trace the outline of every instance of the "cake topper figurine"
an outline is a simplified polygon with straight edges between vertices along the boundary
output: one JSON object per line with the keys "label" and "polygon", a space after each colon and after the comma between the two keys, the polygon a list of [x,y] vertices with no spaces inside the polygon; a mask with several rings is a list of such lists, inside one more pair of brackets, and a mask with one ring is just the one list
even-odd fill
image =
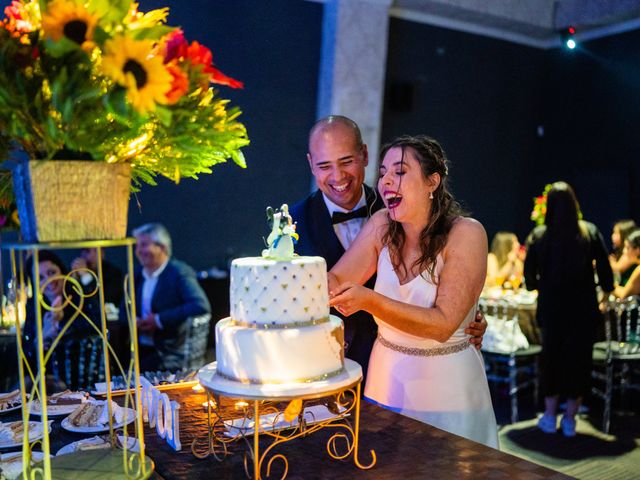
{"label": "cake topper figurine", "polygon": [[283,204],[279,210],[268,207],[266,211],[271,232],[266,240],[268,248],[262,251],[262,257],[277,260],[289,260],[293,258],[294,254],[294,244],[297,243],[298,235],[295,231],[296,227],[289,213],[287,204]]}

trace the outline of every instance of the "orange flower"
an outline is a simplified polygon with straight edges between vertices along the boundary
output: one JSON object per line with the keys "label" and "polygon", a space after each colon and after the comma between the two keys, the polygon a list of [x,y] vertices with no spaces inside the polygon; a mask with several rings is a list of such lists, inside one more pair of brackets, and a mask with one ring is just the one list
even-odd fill
{"label": "orange flower", "polygon": [[209,81],[217,84],[226,85],[235,88],[243,88],[243,83],[227,76],[218,69],[213,66],[212,54],[210,50],[196,41],[193,41],[186,51],[186,56],[194,65],[203,65],[203,73],[209,75]]}
{"label": "orange flower", "polygon": [[189,80],[187,74],[180,69],[175,60],[165,66],[172,77],[172,80],[170,89],[166,95],[168,105],[169,104],[175,104],[184,94],[188,92],[189,86]]}

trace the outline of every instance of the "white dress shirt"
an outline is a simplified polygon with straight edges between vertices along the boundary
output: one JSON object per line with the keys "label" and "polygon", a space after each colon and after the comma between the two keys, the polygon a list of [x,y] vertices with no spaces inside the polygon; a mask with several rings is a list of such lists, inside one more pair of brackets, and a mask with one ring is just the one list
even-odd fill
{"label": "white dress shirt", "polygon": [[[142,272],[144,280],[141,293],[141,318],[144,318],[152,312],[151,304],[154,292],[158,282],[158,278],[167,266],[169,259],[167,259],[159,268],[152,272],[148,272],[145,268]],[[153,346],[154,344],[152,334],[139,333],[138,338],[140,345]],[[159,329],[163,328],[158,314],[154,314],[154,319],[156,324]]]}
{"label": "white dress shirt", "polygon": [[[337,224],[333,225],[335,233],[345,250],[351,245],[362,228],[367,219],[365,216],[361,218],[356,218]],[[347,213],[367,205],[366,204],[366,200],[364,187],[362,187],[362,193],[360,199],[354,208],[350,210],[345,209],[337,205],[333,202],[323,193],[323,199],[331,216],[335,211],[340,212]]]}

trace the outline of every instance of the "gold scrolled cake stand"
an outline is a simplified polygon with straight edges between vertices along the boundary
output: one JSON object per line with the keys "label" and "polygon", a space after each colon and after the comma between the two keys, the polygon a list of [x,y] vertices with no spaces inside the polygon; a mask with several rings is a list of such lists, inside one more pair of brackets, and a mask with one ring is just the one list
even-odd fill
{"label": "gold scrolled cake stand", "polygon": [[[370,449],[371,461],[367,466],[359,461],[359,437],[362,370],[358,363],[345,358],[345,369],[341,374],[321,381],[302,383],[259,385],[234,381],[216,374],[216,362],[207,365],[198,372],[199,383],[207,390],[208,433],[206,446],[202,447],[202,441],[197,439],[192,442],[192,453],[199,458],[206,458],[212,455],[219,461],[230,455],[229,444],[244,439],[248,450],[244,454],[244,467],[247,477],[256,480],[269,477],[275,460],[282,462],[283,473],[281,479],[287,478],[289,463],[285,454],[274,452],[275,448],[285,443],[327,428],[338,430],[328,440],[326,446],[328,455],[335,460],[343,460],[352,455],[355,466],[364,470],[372,468],[377,462],[375,451]],[[305,417],[305,402],[324,398],[331,399],[327,405],[334,416],[321,420]],[[220,397],[248,401],[238,425],[238,419],[225,418],[220,408]],[[284,421],[284,415],[277,403],[300,401],[297,423]],[[260,451],[260,439],[265,437],[273,441]],[[237,435],[229,436],[227,427],[231,424],[236,425]],[[264,424],[261,420],[264,416],[268,419]]]}
{"label": "gold scrolled cake stand", "polygon": [[[81,273],[94,275],[97,287],[91,292],[84,292],[82,287],[72,274],[79,271],[48,278],[42,285],[38,280],[33,282],[33,292],[36,328],[36,370],[31,368],[23,348],[20,321],[16,322],[16,338],[18,350],[18,363],[24,432],[22,441],[23,479],[66,480],[72,479],[109,480],[116,479],[141,480],[149,478],[154,470],[154,463],[145,453],[144,431],[143,424],[136,320],[135,291],[133,280],[133,247],[135,239],[127,238],[119,240],[105,240],[38,243],[2,243],[2,249],[9,250],[12,279],[18,290],[15,300],[16,313],[20,299],[26,299],[27,283],[25,276],[31,273],[33,279],[38,279],[39,251],[46,250],[97,248],[97,274],[83,268]],[[122,449],[118,448],[117,433],[113,421],[111,384],[106,380],[106,395],[109,417],[109,433],[112,447],[108,450],[80,451],[52,458],[49,437],[46,380],[47,368],[53,352],[72,323],[79,319],[85,319],[103,342],[103,358],[105,379],[111,379],[111,356],[116,362],[118,371],[135,386],[128,389],[125,398],[125,407],[131,405],[135,407],[134,425],[139,451],[135,452],[127,449],[127,424],[123,426],[124,440]],[[109,342],[103,286],[102,249],[109,247],[126,247],[127,259],[127,274],[124,284],[125,297],[127,301],[127,315],[130,332],[131,361],[125,372]],[[70,305],[76,311],[53,340],[49,349],[45,351],[43,337],[43,310],[60,311]],[[44,302],[43,293],[49,282],[63,280],[65,288],[69,286],[77,296],[78,304],[74,303],[73,297],[65,293],[64,303],[58,307],[51,307]],[[34,441],[29,440],[29,419],[32,400],[39,400],[41,421],[44,428],[42,438]],[[82,310],[84,302],[91,296],[97,296],[100,308],[100,324],[96,325]],[[33,448],[39,444],[44,457],[42,463],[32,465]],[[25,272],[26,253],[33,257],[33,272]],[[31,379],[32,387],[28,393],[26,378]]]}

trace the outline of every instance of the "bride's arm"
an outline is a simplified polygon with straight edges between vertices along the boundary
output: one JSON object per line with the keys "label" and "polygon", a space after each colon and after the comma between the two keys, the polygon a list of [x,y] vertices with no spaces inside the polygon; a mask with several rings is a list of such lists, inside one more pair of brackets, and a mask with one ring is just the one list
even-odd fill
{"label": "bride's arm", "polygon": [[380,246],[380,233],[386,225],[387,221],[387,217],[386,210],[382,210],[375,213],[365,224],[353,243],[336,264],[330,271],[328,275],[329,279],[329,289],[330,293],[336,289],[339,285],[347,282],[351,282],[355,284],[363,284],[375,273],[377,266],[377,259]]}
{"label": "bride's arm", "polygon": [[435,304],[430,309],[394,300],[371,290],[352,283],[342,284],[330,303],[347,315],[359,310],[365,310],[392,326],[411,335],[445,341],[455,332],[475,303],[482,289],[486,273],[487,238],[484,229],[480,223],[472,219],[462,218],[457,220],[451,230],[443,253],[444,265],[440,276]]}

